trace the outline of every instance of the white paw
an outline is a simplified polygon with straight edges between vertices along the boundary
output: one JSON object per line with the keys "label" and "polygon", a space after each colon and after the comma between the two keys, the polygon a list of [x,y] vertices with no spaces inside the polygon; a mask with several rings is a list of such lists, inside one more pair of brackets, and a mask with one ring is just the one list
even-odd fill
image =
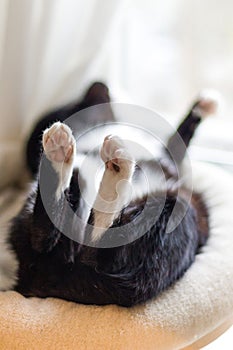
{"label": "white paw", "polygon": [[200,115],[205,118],[206,117],[208,116],[216,113],[218,109],[221,98],[219,93],[217,91],[211,90],[204,90],[199,94],[195,108]]}
{"label": "white paw", "polygon": [[100,153],[102,159],[106,165],[106,166],[109,170],[117,172],[126,171],[130,173],[131,173],[134,167],[134,163],[132,155],[130,154],[125,145],[122,139],[121,139],[117,136],[113,135],[109,135],[105,137]]}
{"label": "white paw", "polygon": [[66,162],[64,163],[69,163],[74,156],[75,148],[75,140],[73,136],[70,128],[66,125],[60,122],[56,122],[49,128],[44,131],[43,136],[43,147],[47,158],[53,162],[61,163]]}

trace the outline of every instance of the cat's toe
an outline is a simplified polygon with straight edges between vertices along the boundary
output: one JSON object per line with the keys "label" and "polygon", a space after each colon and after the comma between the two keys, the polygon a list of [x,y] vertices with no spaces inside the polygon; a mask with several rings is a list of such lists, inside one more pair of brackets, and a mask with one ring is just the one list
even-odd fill
{"label": "cat's toe", "polygon": [[62,162],[69,163],[73,156],[75,151],[75,140],[73,136],[70,128],[66,125],[60,122],[56,122],[49,128],[44,131],[43,138],[43,147],[46,155],[48,159],[54,162],[60,163]]}
{"label": "cat's toe", "polygon": [[122,139],[117,136],[113,135],[108,135],[104,140],[101,150],[100,154],[102,159],[105,163],[107,168],[110,170],[117,172],[126,171],[129,173],[131,173],[134,167],[134,161],[132,156],[128,150]]}

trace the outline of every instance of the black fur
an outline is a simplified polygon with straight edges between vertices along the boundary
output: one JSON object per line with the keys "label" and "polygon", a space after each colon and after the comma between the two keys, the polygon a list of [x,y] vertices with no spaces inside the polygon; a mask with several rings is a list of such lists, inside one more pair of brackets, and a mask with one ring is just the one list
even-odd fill
{"label": "black fur", "polygon": [[[208,236],[208,221],[205,206],[198,194],[194,194],[185,216],[176,229],[170,233],[166,233],[167,224],[176,203],[181,210],[186,203],[186,189],[178,196],[173,190],[168,190],[165,200],[158,194],[152,193],[146,198],[136,200],[123,209],[120,215],[115,221],[113,226],[120,227],[131,221],[133,229],[129,232],[122,231],[125,239],[137,238],[131,243],[113,248],[97,248],[79,244],[63,235],[50,220],[43,206],[37,181],[33,190],[20,214],[12,221],[9,241],[19,260],[18,283],[15,289],[26,296],[46,297],[51,296],[88,304],[117,304],[123,306],[131,306],[145,301],[156,296],[171,285],[182,276],[193,262],[200,246],[204,244]],[[102,84],[94,85],[95,99],[91,98],[92,86],[82,102],[72,107],[62,109],[52,113],[37,124],[28,143],[27,150],[27,157],[32,174],[37,172],[40,153],[41,136],[44,129],[57,120],[62,121],[75,111],[96,103],[108,102],[107,88]],[[66,211],[69,204],[75,212],[81,205],[80,191],[77,180],[78,172],[74,172],[70,187],[63,195],[58,203],[55,198],[55,193],[57,186],[57,176],[50,163],[47,159],[44,164],[49,174],[48,201],[54,215],[54,221],[59,220],[59,224],[63,226],[67,224]],[[182,138],[188,143],[194,132],[194,128],[188,128],[197,117],[190,113],[186,119],[186,126],[180,127]],[[163,166],[167,177],[176,177],[173,166],[171,171]],[[103,243],[111,238],[111,230],[107,230],[102,238]],[[146,202],[147,208],[146,216],[141,215]],[[155,216],[163,203],[162,210],[157,220]],[[113,116],[110,112],[108,120],[113,120]],[[92,213],[89,219],[89,224],[94,218]],[[177,159],[181,161],[184,154]],[[98,88],[100,93],[98,98]]]}

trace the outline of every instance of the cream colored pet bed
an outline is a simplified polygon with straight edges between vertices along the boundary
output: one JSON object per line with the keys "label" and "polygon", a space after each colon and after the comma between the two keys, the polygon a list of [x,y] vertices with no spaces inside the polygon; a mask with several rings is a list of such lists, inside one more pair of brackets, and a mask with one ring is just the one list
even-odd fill
{"label": "cream colored pet bed", "polygon": [[[128,309],[115,306],[86,306],[51,298],[45,299],[33,298],[27,299],[15,292],[0,292],[0,349],[9,350],[55,349],[76,350],[90,349],[113,350],[136,350],[199,349],[211,341],[230,325],[233,320],[233,176],[213,166],[201,164],[195,164],[193,168],[194,188],[202,192],[209,208],[211,232],[207,245],[197,257],[195,262],[180,281],[157,298],[143,305]],[[5,209],[1,213],[1,222],[6,221],[17,209],[22,199],[21,193],[13,194],[12,201],[8,200],[12,190],[5,190],[0,198],[1,208],[5,200]],[[15,203],[15,195],[18,201]]]}

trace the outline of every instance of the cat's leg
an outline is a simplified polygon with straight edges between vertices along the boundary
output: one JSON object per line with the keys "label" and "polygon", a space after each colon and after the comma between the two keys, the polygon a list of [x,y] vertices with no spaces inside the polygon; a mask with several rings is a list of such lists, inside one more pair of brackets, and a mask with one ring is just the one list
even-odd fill
{"label": "cat's leg", "polygon": [[121,210],[131,201],[131,181],[134,170],[135,164],[131,155],[126,148],[123,142],[119,137],[110,135],[106,137],[101,149],[100,155],[105,164],[105,169],[96,199],[95,200],[89,221],[94,227],[91,236],[92,243],[98,241],[106,230],[112,225],[114,220],[118,217]]}
{"label": "cat's leg", "polygon": [[[197,100],[193,105],[191,109],[185,118],[178,127],[176,132],[172,135],[168,141],[166,150],[171,157],[177,164],[181,163],[185,155],[187,147],[188,147],[193,136],[195,132],[201,121],[211,114],[215,113],[218,105],[217,100],[213,93],[209,93],[205,92],[207,93],[200,94],[200,96]],[[183,143],[179,141],[181,137]]]}
{"label": "cat's leg", "polygon": [[67,125],[57,122],[43,132],[43,147],[45,156],[42,159],[40,170],[40,175],[38,178],[38,186],[35,203],[32,216],[32,224],[34,229],[34,233],[32,237],[32,247],[38,251],[50,251],[56,244],[61,236],[60,229],[65,225],[66,219],[66,211],[69,204],[66,197],[65,192],[69,187],[72,182],[73,167],[76,150],[76,144],[70,128]]}

